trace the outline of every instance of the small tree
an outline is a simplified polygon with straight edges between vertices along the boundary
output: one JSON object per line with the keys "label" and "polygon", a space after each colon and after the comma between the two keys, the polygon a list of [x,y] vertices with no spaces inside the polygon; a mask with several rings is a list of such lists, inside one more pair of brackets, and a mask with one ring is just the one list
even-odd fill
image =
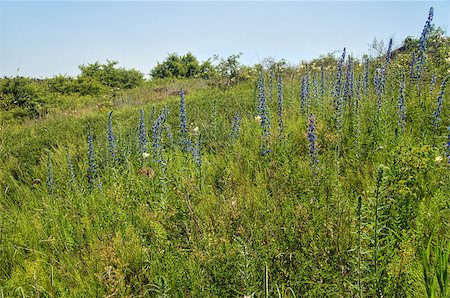
{"label": "small tree", "polygon": [[198,71],[198,67],[199,63],[195,56],[190,52],[184,56],[180,56],[176,53],[170,53],[164,62],[160,63],[158,62],[156,67],[151,70],[150,75],[154,78],[175,78],[190,77],[195,76]]}
{"label": "small tree", "polygon": [[80,65],[79,68],[81,70],[81,74],[77,79],[84,82],[89,81],[97,81],[103,85],[108,86],[113,88],[130,89],[139,85],[144,81],[143,74],[140,72],[134,69],[117,68],[118,61],[108,61],[108,59],[106,64],[101,64],[97,62],[86,65]]}

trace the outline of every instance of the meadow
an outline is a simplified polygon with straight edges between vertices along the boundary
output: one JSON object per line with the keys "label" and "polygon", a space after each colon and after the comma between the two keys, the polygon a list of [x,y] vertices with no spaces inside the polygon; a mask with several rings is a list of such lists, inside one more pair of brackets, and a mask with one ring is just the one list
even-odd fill
{"label": "meadow", "polygon": [[245,69],[245,77],[211,82],[211,78],[156,79],[107,96],[76,97],[66,94],[40,117],[14,119],[15,115],[5,111],[0,134],[0,297],[450,297],[450,104],[448,100],[450,79],[450,39],[431,25],[433,13],[431,9],[421,37],[409,39],[397,50],[389,42],[382,55],[358,59],[349,55],[346,48],[336,57],[326,56],[294,66],[271,60]]}

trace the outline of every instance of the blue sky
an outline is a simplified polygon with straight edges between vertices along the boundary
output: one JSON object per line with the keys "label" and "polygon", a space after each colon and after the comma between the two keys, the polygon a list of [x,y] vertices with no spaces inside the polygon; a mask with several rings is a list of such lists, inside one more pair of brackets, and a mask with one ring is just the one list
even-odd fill
{"label": "blue sky", "polygon": [[367,52],[374,38],[386,41],[391,37],[398,46],[407,35],[419,36],[427,17],[429,7],[433,6],[435,10],[434,24],[443,27],[449,34],[450,26],[450,1],[357,1],[307,2],[303,1],[287,2],[236,2],[202,1],[198,2],[180,1],[161,2],[143,1],[103,1],[99,2],[81,1],[70,2],[10,1],[0,0],[0,76],[14,76],[51,77],[58,74],[77,75],[79,65],[97,61],[116,60],[120,66],[137,69],[147,74],[156,64],[172,52],[183,54],[190,51],[202,61],[216,54],[225,57],[242,51],[241,62],[247,64],[257,63],[266,57],[284,58],[293,63],[314,58],[347,47],[348,51],[358,57]]}

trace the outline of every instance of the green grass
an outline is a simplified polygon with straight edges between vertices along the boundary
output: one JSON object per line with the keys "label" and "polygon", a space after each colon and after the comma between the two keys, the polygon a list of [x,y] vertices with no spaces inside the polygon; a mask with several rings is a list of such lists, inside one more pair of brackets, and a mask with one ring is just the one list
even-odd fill
{"label": "green grass", "polygon": [[[0,209],[0,294],[6,297],[241,297],[248,295],[271,297],[423,297],[427,295],[423,272],[423,253],[431,236],[438,256],[444,255],[445,241],[450,238],[449,167],[444,153],[449,115],[449,100],[444,101],[441,126],[435,130],[432,121],[438,90],[428,95],[431,70],[424,75],[422,92],[407,80],[406,93],[407,124],[404,133],[399,132],[397,121],[397,102],[400,73],[405,69],[398,58],[388,70],[386,90],[381,110],[376,112],[376,98],[372,85],[359,101],[359,115],[355,109],[356,95],[344,103],[342,131],[337,131],[331,80],[335,68],[326,73],[328,88],[323,98],[311,95],[309,113],[302,113],[297,91],[301,83],[299,76],[292,83],[290,73],[284,75],[285,131],[280,139],[277,134],[276,91],[268,103],[272,126],[269,141],[270,154],[259,155],[262,132],[256,120],[256,78],[227,89],[209,88],[201,81],[178,81],[155,91],[156,85],[124,92],[116,103],[103,108],[88,104],[82,112],[71,115],[55,111],[44,119],[6,125],[0,130],[1,186]],[[165,105],[169,110],[168,124],[174,136],[175,146],[171,146],[167,134],[163,133],[164,156],[168,163],[165,170],[148,158],[143,165],[138,146],[139,109],[144,109],[147,132],[151,148],[151,115],[154,108],[153,121]],[[202,143],[202,166],[199,172],[190,154],[178,148],[179,98],[171,92],[181,87],[191,89],[186,98],[189,137],[196,141],[195,127],[199,127]],[[98,178],[102,188],[90,191],[87,181],[87,135],[89,128],[93,133]],[[319,159],[316,175],[311,171],[307,136],[308,114],[315,113]],[[119,151],[119,161],[114,163],[110,158],[106,131],[107,112],[113,110],[113,127]],[[230,138],[233,116],[239,111],[243,118],[239,137],[234,143]],[[49,153],[52,161],[52,172],[55,189],[51,195],[46,185]],[[67,157],[69,151],[76,179],[71,185]],[[155,173],[152,178],[141,173],[150,167]],[[426,262],[430,276],[437,270]],[[434,254],[429,252],[427,259],[434,263]]]}

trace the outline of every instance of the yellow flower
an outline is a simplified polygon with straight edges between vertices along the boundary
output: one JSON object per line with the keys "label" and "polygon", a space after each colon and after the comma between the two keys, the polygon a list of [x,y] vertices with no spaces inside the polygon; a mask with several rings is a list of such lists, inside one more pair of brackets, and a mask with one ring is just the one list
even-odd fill
{"label": "yellow flower", "polygon": [[259,116],[257,116],[254,118],[259,125],[261,122],[261,116],[257,115]]}
{"label": "yellow flower", "polygon": [[443,157],[442,156],[438,156],[435,158],[435,162],[437,162],[437,163],[442,161],[443,159]]}

